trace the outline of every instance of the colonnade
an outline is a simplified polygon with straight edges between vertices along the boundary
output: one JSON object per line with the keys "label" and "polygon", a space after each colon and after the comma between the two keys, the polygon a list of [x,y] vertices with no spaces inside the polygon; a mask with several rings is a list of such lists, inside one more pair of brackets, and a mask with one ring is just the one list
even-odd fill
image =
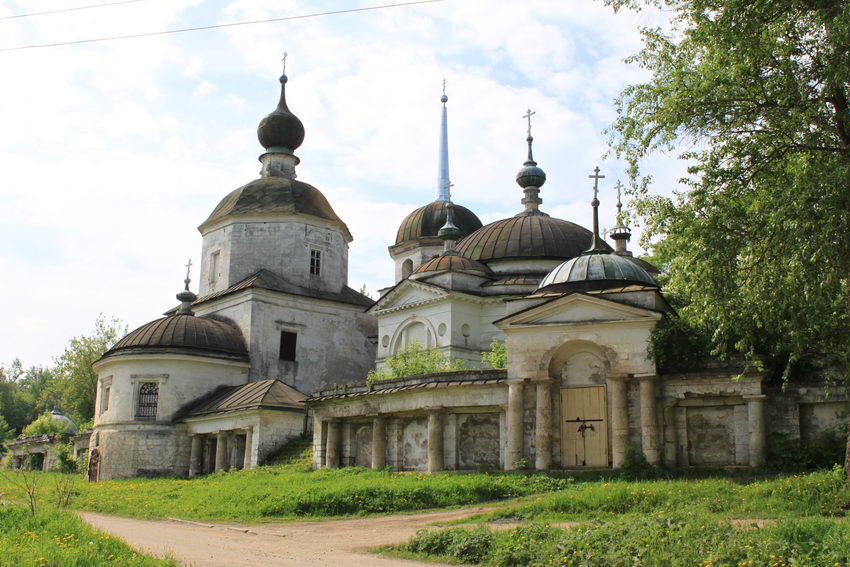
{"label": "colonnade", "polygon": [[[640,445],[646,460],[656,466],[663,464],[670,467],[686,464],[677,462],[678,444],[687,440],[677,440],[676,411],[676,400],[666,400],[659,413],[658,375],[654,374],[622,374],[610,373],[605,380],[609,421],[610,461],[613,468],[621,467],[630,439],[630,427],[629,382],[638,382],[638,415],[634,416],[640,428]],[[561,424],[553,422],[553,414],[558,415],[552,394],[559,391],[549,376],[530,379],[508,379],[507,384],[507,402],[504,407],[504,468],[509,471],[526,465],[525,434],[526,388],[532,388],[534,404],[534,449],[530,464],[540,471],[553,468],[553,433]],[[763,464],[765,456],[765,442],[764,395],[744,396],[749,434],[749,465],[756,466]],[[372,417],[371,467],[378,469],[388,466],[399,466],[400,455],[392,456],[388,464],[388,433],[395,436],[401,423],[386,414]],[[444,455],[446,412],[441,408],[431,408],[427,410],[427,471],[442,471],[445,467]],[[327,428],[320,466],[336,468],[342,464],[343,419],[325,419]],[[319,439],[321,439],[321,422],[318,422]]]}
{"label": "colonnade", "polygon": [[246,468],[252,468],[255,464],[253,446],[253,427],[244,429],[232,430],[223,430],[206,434],[191,434],[191,444],[189,476],[193,477],[222,470],[236,470]]}

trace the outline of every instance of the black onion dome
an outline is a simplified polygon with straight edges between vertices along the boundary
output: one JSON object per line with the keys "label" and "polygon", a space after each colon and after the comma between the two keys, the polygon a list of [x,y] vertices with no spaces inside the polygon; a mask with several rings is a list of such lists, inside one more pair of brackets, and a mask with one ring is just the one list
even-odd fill
{"label": "black onion dome", "polygon": [[[435,201],[412,212],[403,220],[397,232],[396,244],[409,240],[424,237],[437,237],[440,230],[446,223],[447,213],[447,203],[442,201]],[[452,203],[453,213],[453,222],[460,231],[459,239],[466,236],[481,228],[483,224],[474,213],[465,207]]]}
{"label": "black onion dome", "polygon": [[431,259],[417,267],[413,273],[418,274],[449,271],[473,273],[477,275],[487,275],[492,274],[492,270],[485,265],[479,262],[454,253],[455,254],[444,254]]}
{"label": "black onion dome", "polygon": [[234,324],[214,319],[186,314],[178,314],[154,320],[129,333],[103,355],[103,359],[116,354],[132,354],[167,352],[186,352],[205,355],[227,355],[247,359],[247,350],[240,330]]}
{"label": "black onion dome", "polygon": [[523,215],[493,222],[474,232],[457,243],[457,251],[468,258],[485,262],[492,260],[516,258],[568,259],[579,255],[591,246],[592,232],[574,223],[540,214],[535,215]]}
{"label": "black onion dome", "polygon": [[262,119],[258,127],[257,134],[261,145],[269,151],[292,154],[302,143],[305,133],[304,127],[300,119],[289,110],[285,99],[285,85],[288,79],[285,74],[280,77],[281,91],[279,103],[274,111]]}
{"label": "black onion dome", "polygon": [[302,214],[309,215],[344,225],[322,193],[311,185],[292,179],[281,177],[263,177],[255,180],[233,191],[222,199],[207,219],[201,225],[201,229],[229,216],[253,215]]}
{"label": "black onion dome", "polygon": [[552,291],[595,290],[632,284],[659,287],[657,283],[647,271],[628,258],[614,254],[595,253],[584,255],[565,261],[550,272],[539,285],[538,291]]}

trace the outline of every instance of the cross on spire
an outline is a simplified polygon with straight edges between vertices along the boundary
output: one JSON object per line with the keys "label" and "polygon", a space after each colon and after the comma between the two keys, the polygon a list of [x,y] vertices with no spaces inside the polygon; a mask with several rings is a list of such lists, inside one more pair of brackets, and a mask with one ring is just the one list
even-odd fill
{"label": "cross on spire", "polygon": [[285,74],[286,64],[286,60],[288,56],[288,52],[284,52],[282,59],[283,67],[283,74]]}
{"label": "cross on spire", "polygon": [[445,77],[442,81],[442,94],[445,95],[446,93],[446,81]]}
{"label": "cross on spire", "polygon": [[186,268],[187,266],[187,271],[186,278],[184,281],[185,285],[186,283],[186,287],[188,290],[188,285],[190,281],[190,272],[192,264],[192,262],[191,258],[190,258],[187,263]]}
{"label": "cross on spire", "polygon": [[528,120],[528,128],[527,132],[529,137],[531,136],[531,116],[537,113],[536,112],[535,110],[534,112],[530,109],[528,109],[526,114],[521,117]]}
{"label": "cross on spire", "polygon": [[587,177],[594,179],[594,188],[593,186],[594,194],[594,200],[598,199],[598,180],[606,177],[603,175],[599,175],[600,169],[597,165],[594,170],[594,174]]}

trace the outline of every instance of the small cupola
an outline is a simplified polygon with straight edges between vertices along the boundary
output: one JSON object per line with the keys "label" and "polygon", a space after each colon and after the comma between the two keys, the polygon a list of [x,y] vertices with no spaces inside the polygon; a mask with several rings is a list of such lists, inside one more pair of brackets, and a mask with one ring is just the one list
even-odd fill
{"label": "small cupola", "polygon": [[286,59],[287,54],[283,55],[283,73],[279,79],[281,86],[280,98],[276,109],[262,119],[258,126],[257,133],[259,141],[266,151],[259,158],[263,166],[260,174],[264,177],[284,177],[292,179],[296,178],[294,168],[301,161],[293,153],[302,144],[305,134],[305,129],[300,119],[289,110],[286,100],[286,85],[288,78],[285,73]]}

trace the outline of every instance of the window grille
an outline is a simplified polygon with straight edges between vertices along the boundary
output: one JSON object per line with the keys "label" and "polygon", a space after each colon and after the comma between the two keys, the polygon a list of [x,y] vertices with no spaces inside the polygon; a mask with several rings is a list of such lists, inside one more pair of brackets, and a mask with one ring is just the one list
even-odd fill
{"label": "window grille", "polygon": [[321,251],[315,249],[311,249],[310,266],[310,275],[320,275],[321,271]]}
{"label": "window grille", "polygon": [[155,418],[157,413],[158,395],[158,384],[154,383],[144,383],[140,385],[137,411],[136,417],[140,418]]}

